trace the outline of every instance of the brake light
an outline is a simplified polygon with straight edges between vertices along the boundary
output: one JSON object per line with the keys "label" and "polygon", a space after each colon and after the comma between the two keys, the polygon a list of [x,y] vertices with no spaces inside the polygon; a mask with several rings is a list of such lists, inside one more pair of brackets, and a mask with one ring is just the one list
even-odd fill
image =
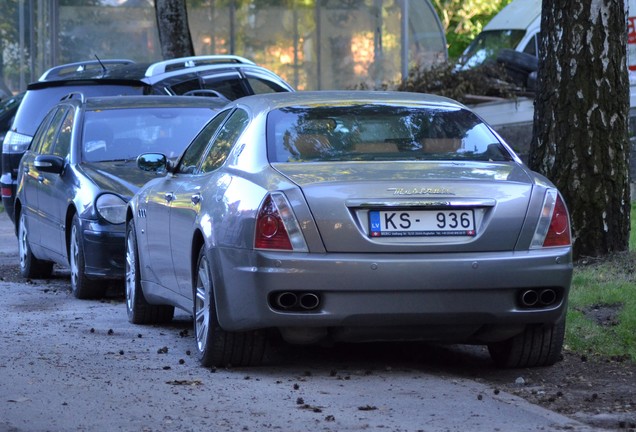
{"label": "brake light", "polygon": [[306,251],[308,250],[303,236],[297,221],[285,196],[282,193],[276,192],[267,196],[261,205],[256,221],[255,238],[254,247],[258,249],[266,249],[296,251]]}
{"label": "brake light", "polygon": [[532,241],[531,248],[550,247],[567,246],[571,244],[571,239],[569,217],[566,206],[561,197],[556,190],[549,190],[546,194],[540,219]]}
{"label": "brake light", "polygon": [[559,246],[566,246],[571,244],[569,218],[567,210],[563,201],[560,196],[557,196],[557,200],[553,210],[552,217],[550,223],[549,229],[543,244],[544,247]]}

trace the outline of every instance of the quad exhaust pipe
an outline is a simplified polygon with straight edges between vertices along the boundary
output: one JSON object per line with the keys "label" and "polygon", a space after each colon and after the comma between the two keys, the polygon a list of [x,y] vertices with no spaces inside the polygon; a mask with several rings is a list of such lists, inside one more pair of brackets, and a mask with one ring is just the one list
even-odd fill
{"label": "quad exhaust pipe", "polygon": [[554,305],[558,300],[558,294],[554,289],[550,288],[544,289],[529,289],[522,292],[520,296],[520,301],[522,306],[527,308],[544,307]]}
{"label": "quad exhaust pipe", "polygon": [[287,291],[285,292],[275,293],[273,297],[273,305],[275,309],[287,311],[311,311],[317,309],[320,305],[321,301],[318,294],[311,292],[301,292]]}

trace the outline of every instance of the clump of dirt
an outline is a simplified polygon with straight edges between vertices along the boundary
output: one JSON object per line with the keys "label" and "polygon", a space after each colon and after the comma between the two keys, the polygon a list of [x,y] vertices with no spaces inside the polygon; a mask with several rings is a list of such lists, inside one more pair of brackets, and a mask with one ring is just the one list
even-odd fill
{"label": "clump of dirt", "polygon": [[620,302],[615,304],[596,304],[585,308],[581,310],[584,315],[595,322],[599,325],[609,327],[618,325],[620,322],[618,316],[622,310],[623,306]]}

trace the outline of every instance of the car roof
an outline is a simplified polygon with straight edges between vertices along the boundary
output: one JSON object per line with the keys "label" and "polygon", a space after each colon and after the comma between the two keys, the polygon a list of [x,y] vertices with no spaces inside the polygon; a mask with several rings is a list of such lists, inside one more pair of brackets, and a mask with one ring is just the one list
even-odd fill
{"label": "car roof", "polygon": [[[54,67],[48,70],[35,82],[29,84],[27,90],[47,88],[57,86],[77,85],[79,81],[84,85],[95,85],[113,84],[143,86],[149,87],[161,81],[176,77],[182,80],[229,70],[249,70],[272,77],[279,81],[283,81],[278,75],[266,69],[243,57],[232,55],[210,55],[177,58],[153,63],[136,63],[132,60],[120,59],[91,60],[66,64]],[[284,82],[292,90],[291,86]]]}
{"label": "car roof", "polygon": [[328,90],[326,91],[305,91],[285,93],[274,93],[245,96],[232,102],[237,105],[245,104],[255,111],[268,111],[293,106],[314,107],[329,104],[333,106],[358,104],[373,104],[377,103],[403,105],[412,105],[453,108],[459,109],[466,107],[456,101],[442,96],[420,93],[392,91],[364,91]]}
{"label": "car roof", "polygon": [[145,96],[112,96],[88,97],[85,101],[85,106],[87,110],[125,109],[132,108],[145,108],[180,107],[184,108],[195,107],[220,108],[227,105],[227,100],[220,98],[201,96],[178,96],[149,95]]}

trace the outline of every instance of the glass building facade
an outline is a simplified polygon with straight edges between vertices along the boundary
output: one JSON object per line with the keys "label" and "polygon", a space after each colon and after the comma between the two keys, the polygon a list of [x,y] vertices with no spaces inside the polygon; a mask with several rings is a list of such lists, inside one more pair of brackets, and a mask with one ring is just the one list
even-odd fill
{"label": "glass building facade", "polygon": [[[186,0],[190,28],[196,55],[219,54],[234,54],[246,57],[276,72],[299,90],[365,88],[376,88],[401,81],[411,67],[428,66],[447,59],[446,42],[441,24],[429,0]],[[125,58],[140,62],[162,61],[154,9],[154,0],[2,0],[0,7],[0,45],[2,55],[0,91],[16,93],[38,78],[45,70],[55,65],[95,58]]]}

